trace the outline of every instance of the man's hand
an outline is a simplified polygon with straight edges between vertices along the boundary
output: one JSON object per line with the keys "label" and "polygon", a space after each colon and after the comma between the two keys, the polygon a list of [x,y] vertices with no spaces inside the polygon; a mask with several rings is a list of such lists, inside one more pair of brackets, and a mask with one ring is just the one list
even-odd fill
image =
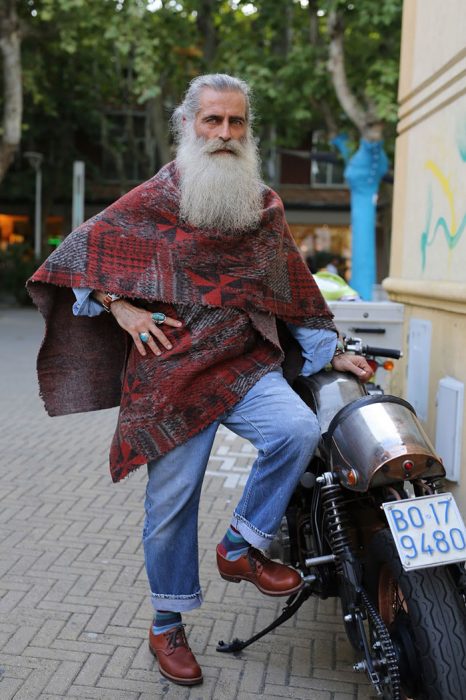
{"label": "man's hand", "polygon": [[[122,328],[130,334],[140,354],[144,356],[147,354],[145,345],[157,356],[161,355],[161,350],[159,344],[168,350],[172,349],[172,345],[161,329],[153,320],[150,312],[135,306],[125,299],[120,299],[112,303],[110,308],[111,312],[120,326]],[[163,323],[169,326],[176,327],[182,327],[182,322],[167,316]],[[144,332],[149,332],[149,340],[146,344],[141,341],[139,334]]]}
{"label": "man's hand", "polygon": [[351,372],[357,376],[362,382],[367,382],[373,374],[373,370],[365,359],[365,358],[359,355],[354,355],[350,353],[342,353],[334,357],[331,362],[333,368],[338,371],[345,372]]}

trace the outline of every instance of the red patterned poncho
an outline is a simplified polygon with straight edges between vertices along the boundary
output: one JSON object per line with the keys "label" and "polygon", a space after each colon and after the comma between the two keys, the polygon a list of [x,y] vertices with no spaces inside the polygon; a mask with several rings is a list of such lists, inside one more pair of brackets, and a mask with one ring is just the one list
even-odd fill
{"label": "red patterned poncho", "polygon": [[[284,357],[277,338],[276,318],[302,326],[333,329],[332,316],[294,242],[286,224],[282,202],[274,192],[264,186],[264,209],[259,228],[242,234],[198,229],[179,220],[179,181],[175,163],[170,163],[149,181],[139,186],[71,233],[28,281],[28,290],[46,321],[46,334],[37,360],[40,390],[50,416],[120,406],[120,414],[110,453],[110,465],[113,481],[120,480],[137,467],[181,444],[230,410],[263,375],[280,365]],[[120,328],[110,313],[93,318],[72,316],[73,287],[87,287],[121,294],[147,309],[160,310],[183,321],[182,328],[163,327],[174,347],[160,356],[140,356],[129,336]]]}

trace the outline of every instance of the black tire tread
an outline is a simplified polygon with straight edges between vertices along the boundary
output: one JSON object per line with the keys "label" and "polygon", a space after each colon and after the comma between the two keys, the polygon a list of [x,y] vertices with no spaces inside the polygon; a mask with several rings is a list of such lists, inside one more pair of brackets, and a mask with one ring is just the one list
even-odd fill
{"label": "black tire tread", "polygon": [[[416,700],[466,700],[466,609],[461,596],[456,589],[449,573],[445,567],[440,567],[404,572],[391,533],[387,530],[382,530],[375,535],[371,544],[372,556],[378,564],[386,563],[402,590],[407,603],[414,633],[417,656],[421,668],[422,692],[416,696]],[[377,601],[377,590],[373,584],[371,595]]]}

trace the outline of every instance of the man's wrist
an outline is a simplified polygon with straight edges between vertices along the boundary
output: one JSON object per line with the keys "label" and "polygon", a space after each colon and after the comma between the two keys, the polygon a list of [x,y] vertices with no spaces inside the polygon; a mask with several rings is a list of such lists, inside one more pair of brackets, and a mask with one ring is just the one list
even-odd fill
{"label": "man's wrist", "polygon": [[105,292],[98,290],[93,290],[92,295],[101,306],[109,313],[111,309],[112,304],[118,301],[122,300],[122,296],[111,292]]}
{"label": "man's wrist", "polygon": [[338,338],[336,344],[336,346],[333,357],[332,359],[341,355],[345,353],[345,347],[342,341]]}
{"label": "man's wrist", "polygon": [[109,313],[110,313],[112,304],[115,302],[120,301],[122,297],[121,296],[110,292],[106,292],[101,301],[101,303],[105,310]]}

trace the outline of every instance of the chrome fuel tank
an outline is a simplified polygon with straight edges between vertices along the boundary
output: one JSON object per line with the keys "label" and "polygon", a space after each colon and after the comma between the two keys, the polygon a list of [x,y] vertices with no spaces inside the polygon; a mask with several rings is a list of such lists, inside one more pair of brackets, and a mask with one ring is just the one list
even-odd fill
{"label": "chrome fuel tank", "polygon": [[326,433],[330,423],[336,414],[345,406],[366,395],[365,387],[352,374],[339,372],[332,370],[324,370],[307,377],[299,376],[293,385],[293,389],[297,392],[306,404],[312,408],[318,419],[322,434]]}
{"label": "chrome fuel tank", "polygon": [[444,476],[445,472],[442,464],[410,404],[397,397],[384,395],[382,396],[366,396],[349,403],[334,416],[329,425],[325,439],[330,455],[331,468],[339,474],[342,485],[353,490],[364,492],[371,486],[379,486],[401,480],[425,477]]}

